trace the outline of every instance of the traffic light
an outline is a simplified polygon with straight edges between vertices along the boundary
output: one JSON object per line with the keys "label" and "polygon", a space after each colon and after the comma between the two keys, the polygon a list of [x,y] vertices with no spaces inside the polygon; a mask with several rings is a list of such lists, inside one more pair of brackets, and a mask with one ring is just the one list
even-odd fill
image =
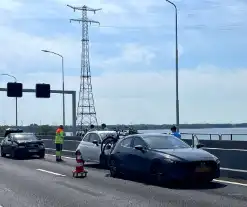
{"label": "traffic light", "polygon": [[22,97],[22,96],[23,90],[22,92],[23,87],[22,83],[12,82],[8,82],[7,85],[7,96],[10,97]]}
{"label": "traffic light", "polygon": [[50,84],[46,84],[42,83],[44,84],[36,84],[36,98],[50,98]]}

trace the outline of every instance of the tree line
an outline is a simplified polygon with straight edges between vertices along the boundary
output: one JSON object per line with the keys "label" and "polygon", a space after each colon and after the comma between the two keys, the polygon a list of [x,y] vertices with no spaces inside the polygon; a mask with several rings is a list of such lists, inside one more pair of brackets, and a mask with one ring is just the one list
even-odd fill
{"label": "tree line", "polygon": [[[156,124],[140,124],[136,125],[135,124],[131,125],[108,125],[107,128],[111,130],[121,129],[122,130],[126,130],[130,128],[130,127],[135,129],[138,130],[147,130],[166,129],[170,129],[172,125],[170,124],[154,125]],[[182,124],[180,125],[180,129],[196,129],[215,128],[243,128],[247,127],[247,123],[231,124],[209,124],[205,123],[207,124]],[[31,125],[27,126],[21,126],[17,128],[23,129],[26,132],[31,132],[33,133],[46,135],[49,134],[55,134],[55,132],[58,126],[48,125],[29,124]],[[8,126],[4,125],[6,126],[0,126],[0,134],[4,133],[6,128],[15,127],[13,126]],[[65,126],[65,131],[68,132],[72,132],[72,126]],[[78,127],[77,131],[81,131],[80,127]]]}

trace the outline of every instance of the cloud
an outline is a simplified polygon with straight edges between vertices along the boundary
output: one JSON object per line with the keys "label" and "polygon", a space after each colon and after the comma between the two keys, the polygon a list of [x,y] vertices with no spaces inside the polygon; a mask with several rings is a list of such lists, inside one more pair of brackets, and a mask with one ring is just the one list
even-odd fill
{"label": "cloud", "polygon": [[[129,0],[119,2],[115,0],[105,1],[94,0],[90,2],[90,7],[104,9],[95,15],[90,14],[90,18],[100,21],[103,27],[90,27],[90,60],[94,95],[97,115],[100,123],[105,122],[110,124],[119,123],[175,123],[175,78],[174,9],[166,2],[146,0],[145,1]],[[247,9],[245,1],[225,1],[223,5],[221,1],[193,1],[188,2],[176,1],[179,9],[179,90],[181,123],[210,122],[244,122],[246,115],[244,110],[247,100],[244,95],[247,87],[245,79],[247,71],[245,61],[247,42],[243,32],[246,28],[246,24],[242,22],[243,16]],[[79,24],[69,24],[69,18],[78,18],[81,14],[66,7],[67,1],[57,0],[37,2],[29,1],[17,1],[0,1],[0,13],[3,17],[0,22],[0,73],[9,73],[17,77],[18,81],[23,82],[25,88],[34,88],[36,83],[50,83],[53,89],[61,89],[61,61],[59,57],[41,52],[42,48],[63,54],[65,62],[66,89],[78,91],[80,82],[81,28]],[[36,123],[50,123],[60,124],[62,120],[62,99],[60,95],[54,95],[48,100],[36,99],[34,94],[25,94],[19,101],[19,121],[25,124]],[[8,98],[4,92],[0,96],[1,119],[0,124],[7,123],[15,123],[14,99]],[[71,99],[68,95],[66,99],[66,122],[71,125]],[[13,79],[1,76],[0,87],[6,87],[6,83]],[[74,0],[69,3],[76,6],[80,5],[82,1]]]}

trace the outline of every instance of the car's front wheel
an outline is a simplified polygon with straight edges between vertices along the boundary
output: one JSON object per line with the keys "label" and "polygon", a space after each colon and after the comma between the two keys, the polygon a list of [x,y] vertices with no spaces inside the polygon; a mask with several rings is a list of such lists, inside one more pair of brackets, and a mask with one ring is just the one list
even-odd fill
{"label": "car's front wheel", "polygon": [[2,146],[1,148],[1,157],[6,157],[6,154],[4,152]]}
{"label": "car's front wheel", "polygon": [[45,152],[40,152],[39,155],[40,158],[43,159],[45,158]]}
{"label": "car's front wheel", "polygon": [[164,183],[164,175],[162,171],[162,167],[161,164],[157,163],[156,163],[152,164],[152,165],[150,169],[150,174],[151,180],[154,184],[158,185],[162,184],[163,181]]}
{"label": "car's front wheel", "polygon": [[16,159],[17,155],[16,157],[16,151],[13,149],[12,148],[10,155],[10,156],[12,159]]}
{"label": "car's front wheel", "polygon": [[109,168],[111,177],[115,177],[113,178],[119,177],[120,173],[118,168],[117,165],[116,161],[113,159],[111,159],[109,163]]}

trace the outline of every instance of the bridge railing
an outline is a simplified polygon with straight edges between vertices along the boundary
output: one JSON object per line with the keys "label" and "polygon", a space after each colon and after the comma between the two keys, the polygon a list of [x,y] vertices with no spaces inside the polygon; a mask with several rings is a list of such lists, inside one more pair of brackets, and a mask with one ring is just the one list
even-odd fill
{"label": "bridge railing", "polygon": [[247,134],[230,134],[225,134],[209,133],[181,133],[183,139],[192,139],[193,137],[193,135],[195,135],[201,140],[224,140],[241,141],[247,141]]}
{"label": "bridge railing", "polygon": [[[193,139],[194,134],[195,135],[197,136],[199,140],[222,140],[227,141],[225,140],[240,141],[247,141],[247,132],[246,134],[234,133],[233,134],[229,133],[228,134],[226,133],[221,134],[217,133],[189,133],[182,132],[181,134],[183,139]],[[34,133],[38,136],[42,138],[43,137],[47,139],[48,137],[48,139],[55,136],[55,133]],[[72,136],[68,136],[66,137],[70,140],[79,140],[82,138],[78,137]],[[0,137],[3,137],[4,135],[5,134],[0,134]]]}

